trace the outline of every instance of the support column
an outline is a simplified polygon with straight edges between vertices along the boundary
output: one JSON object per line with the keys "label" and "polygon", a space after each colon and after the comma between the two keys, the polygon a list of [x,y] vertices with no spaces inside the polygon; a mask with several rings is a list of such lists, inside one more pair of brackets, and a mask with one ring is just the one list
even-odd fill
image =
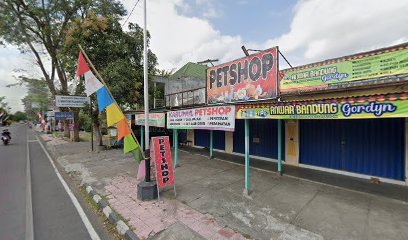
{"label": "support column", "polygon": [[298,166],[299,164],[299,120],[289,120],[285,121],[285,164],[291,165],[294,166]]}
{"label": "support column", "polygon": [[210,159],[214,158],[213,157],[213,130],[210,130]]}
{"label": "support column", "polygon": [[141,148],[144,152],[145,148],[144,145],[145,141],[144,136],[144,128],[145,127],[141,126]]}
{"label": "support column", "polygon": [[173,135],[174,133],[174,139],[175,141],[174,140],[175,161],[175,167],[178,167],[179,166],[178,155],[178,129],[174,129]]}
{"label": "support column", "polygon": [[233,153],[233,132],[227,131],[225,133],[225,152],[227,153],[231,153],[229,154]]}
{"label": "support column", "polygon": [[278,119],[278,171],[281,176],[282,174],[282,164],[281,160],[282,146],[282,141],[281,139],[282,135],[282,131],[281,127],[282,121],[281,119]]}
{"label": "support column", "polygon": [[247,119],[245,119],[245,190],[246,194],[249,194],[250,188],[250,175],[249,156],[249,120]]}

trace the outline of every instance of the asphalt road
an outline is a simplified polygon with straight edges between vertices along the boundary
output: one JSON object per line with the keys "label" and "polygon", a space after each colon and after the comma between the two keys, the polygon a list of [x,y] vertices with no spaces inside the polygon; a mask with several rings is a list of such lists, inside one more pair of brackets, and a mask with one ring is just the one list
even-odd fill
{"label": "asphalt road", "polygon": [[22,124],[16,124],[9,127],[12,137],[11,145],[4,146],[0,141],[0,239],[10,240],[33,239],[104,239],[108,238],[101,226],[93,227],[93,225],[102,225],[94,215],[89,221],[89,209],[84,210],[78,202],[75,203],[77,193],[72,193],[69,189],[69,184],[64,187],[46,153],[32,131]]}

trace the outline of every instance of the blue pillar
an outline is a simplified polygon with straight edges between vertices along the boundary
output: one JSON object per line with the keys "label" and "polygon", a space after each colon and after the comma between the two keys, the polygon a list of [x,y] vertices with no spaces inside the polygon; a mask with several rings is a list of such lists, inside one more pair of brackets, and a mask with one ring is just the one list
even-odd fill
{"label": "blue pillar", "polygon": [[279,174],[282,174],[282,162],[281,158],[282,146],[282,120],[280,119],[278,119],[278,170]]}
{"label": "blue pillar", "polygon": [[213,130],[210,130],[210,159],[214,158],[213,157]]}
{"label": "blue pillar", "polygon": [[245,190],[247,194],[249,194],[250,186],[250,175],[249,156],[249,120],[247,119],[245,119]]}

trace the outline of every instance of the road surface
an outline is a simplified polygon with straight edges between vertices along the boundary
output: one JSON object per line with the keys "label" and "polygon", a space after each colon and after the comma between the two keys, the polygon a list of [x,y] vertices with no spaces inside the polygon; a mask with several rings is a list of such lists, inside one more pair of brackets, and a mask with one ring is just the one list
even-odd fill
{"label": "road surface", "polygon": [[[106,230],[102,226],[101,222],[78,195],[75,189],[72,193],[68,184],[66,184],[53,165],[43,147],[36,137],[32,130],[23,124],[15,124],[8,127],[11,133],[12,139],[10,145],[5,146],[0,141],[0,239],[10,240],[33,239],[112,239],[112,236],[107,236]],[[80,203],[86,206],[82,208]]]}

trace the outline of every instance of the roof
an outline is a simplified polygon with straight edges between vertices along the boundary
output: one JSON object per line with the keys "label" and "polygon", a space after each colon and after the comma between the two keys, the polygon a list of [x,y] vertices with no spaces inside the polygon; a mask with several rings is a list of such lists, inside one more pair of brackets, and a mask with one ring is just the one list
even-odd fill
{"label": "roof", "polygon": [[189,62],[186,64],[170,76],[170,79],[174,80],[175,79],[180,79],[186,77],[193,77],[205,80],[206,78],[206,71],[208,67],[205,65],[197,64],[190,62]]}

